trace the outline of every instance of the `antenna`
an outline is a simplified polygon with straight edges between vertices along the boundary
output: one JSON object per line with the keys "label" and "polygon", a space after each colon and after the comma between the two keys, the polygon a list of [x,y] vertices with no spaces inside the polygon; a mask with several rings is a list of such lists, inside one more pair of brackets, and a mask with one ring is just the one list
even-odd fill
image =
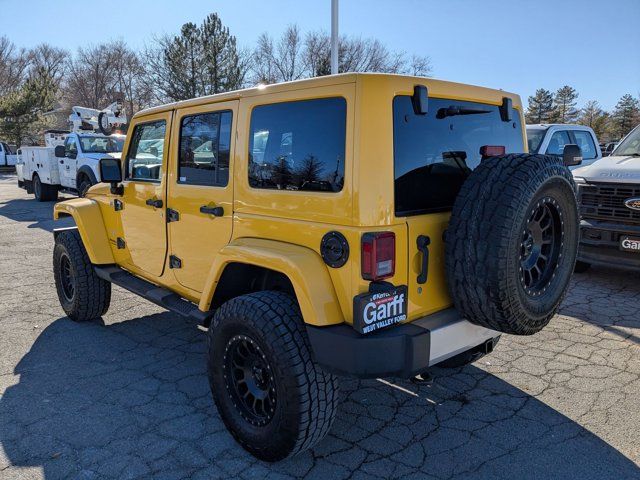
{"label": "antenna", "polygon": [[338,29],[338,0],[332,0],[331,7],[331,74],[338,74],[338,36],[339,38]]}

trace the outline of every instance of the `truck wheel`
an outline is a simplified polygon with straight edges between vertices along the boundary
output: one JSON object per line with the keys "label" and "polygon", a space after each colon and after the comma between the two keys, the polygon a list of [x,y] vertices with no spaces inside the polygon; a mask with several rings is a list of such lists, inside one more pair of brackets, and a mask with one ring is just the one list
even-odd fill
{"label": "truck wheel", "polygon": [[80,197],[85,197],[86,193],[88,190],[92,185],[90,181],[90,180],[83,176],[77,188],[79,198]]}
{"label": "truck wheel", "polygon": [[59,234],[56,238],[53,256],[53,266],[55,282],[59,300],[64,311],[74,321],[81,322],[99,318],[106,313],[110,305],[111,291],[111,284],[97,276],[90,261],[77,230],[69,230]]}
{"label": "truck wheel", "polygon": [[591,264],[586,262],[581,261],[577,261],[574,268],[574,272],[577,273],[584,273],[588,271],[591,267]]}
{"label": "truck wheel", "polygon": [[454,303],[460,314],[473,323],[501,332],[529,336],[546,326],[556,311],[566,292],[575,264],[578,240],[578,214],[575,186],[570,172],[557,158],[542,155],[513,154],[500,157],[491,157],[485,160],[473,171],[465,182],[455,202],[445,240],[447,281]]}
{"label": "truck wheel", "polygon": [[36,200],[40,202],[49,201],[53,201],[57,200],[58,196],[58,192],[57,188],[51,185],[46,184],[42,183],[37,173],[33,178],[33,190]]}
{"label": "truck wheel", "polygon": [[305,328],[295,299],[283,292],[263,291],[234,298],[221,306],[214,316],[208,335],[209,346],[208,371],[210,385],[215,403],[227,428],[242,447],[261,460],[273,462],[283,459],[311,447],[326,435],[333,421],[338,401],[337,377],[320,369],[313,361]]}

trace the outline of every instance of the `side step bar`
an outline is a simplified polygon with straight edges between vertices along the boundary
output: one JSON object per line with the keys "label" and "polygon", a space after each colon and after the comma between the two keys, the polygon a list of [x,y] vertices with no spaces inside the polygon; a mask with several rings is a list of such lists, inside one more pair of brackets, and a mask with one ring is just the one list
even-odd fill
{"label": "side step bar", "polygon": [[166,309],[187,318],[194,320],[205,326],[209,324],[213,312],[202,312],[197,306],[174,293],[133,275],[126,271],[114,265],[110,265],[100,266],[94,265],[94,269],[97,275],[101,278],[136,294]]}

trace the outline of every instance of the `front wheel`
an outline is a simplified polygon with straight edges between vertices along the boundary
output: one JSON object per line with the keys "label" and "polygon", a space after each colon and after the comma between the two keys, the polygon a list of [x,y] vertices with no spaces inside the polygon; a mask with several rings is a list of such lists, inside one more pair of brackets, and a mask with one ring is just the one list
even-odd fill
{"label": "front wheel", "polygon": [[111,295],[111,284],[97,276],[90,261],[77,230],[71,230],[59,233],[56,239],[53,257],[53,268],[56,287],[60,303],[67,316],[76,322],[81,322],[99,318],[106,313],[109,307]]}
{"label": "front wheel", "polygon": [[338,401],[337,377],[320,369],[313,361],[305,328],[295,299],[281,292],[263,291],[234,298],[220,307],[213,319],[209,332],[208,374],[213,397],[225,425],[241,446],[258,458],[265,461],[277,461],[312,447],[326,435],[334,419]]}

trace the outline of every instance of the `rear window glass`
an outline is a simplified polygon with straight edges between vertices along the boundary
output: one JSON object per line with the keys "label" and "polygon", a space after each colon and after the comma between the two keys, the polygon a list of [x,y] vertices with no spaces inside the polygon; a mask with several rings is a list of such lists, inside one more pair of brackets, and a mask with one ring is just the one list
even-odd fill
{"label": "rear window glass", "polygon": [[344,182],[344,168],[346,121],[346,102],[344,98],[324,98],[259,106],[254,108],[252,113],[249,149],[249,186],[256,188],[326,192],[336,192],[342,189]]}
{"label": "rear window glass", "polygon": [[528,150],[531,153],[538,153],[538,150],[545,135],[547,130],[545,129],[527,129],[526,132],[527,132]]}
{"label": "rear window glass", "polygon": [[396,215],[400,216],[450,210],[462,184],[471,171],[480,164],[482,157],[479,151],[483,145],[504,146],[506,153],[523,152],[522,128],[518,112],[514,110],[511,121],[505,122],[501,120],[499,106],[444,99],[429,98],[428,114],[418,115],[414,113],[410,96],[396,96],[393,102],[394,134],[395,206]]}

